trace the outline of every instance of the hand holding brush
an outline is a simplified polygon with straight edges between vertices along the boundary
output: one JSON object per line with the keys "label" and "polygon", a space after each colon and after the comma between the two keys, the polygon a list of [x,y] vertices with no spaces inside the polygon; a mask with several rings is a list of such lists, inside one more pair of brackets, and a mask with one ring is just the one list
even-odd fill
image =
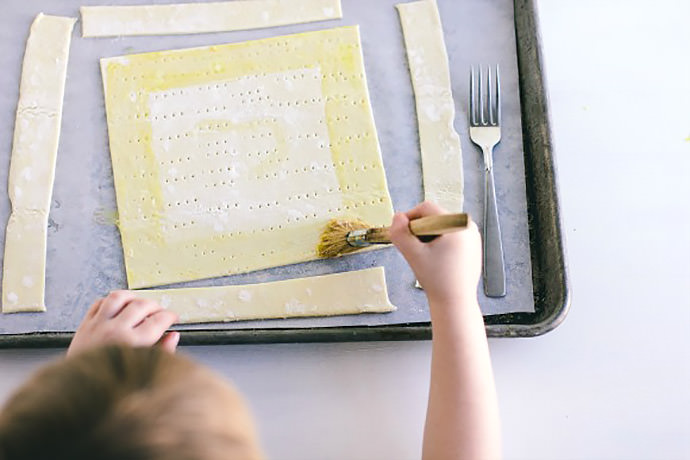
{"label": "hand holding brush", "polygon": [[[391,244],[390,227],[372,227],[360,220],[343,220],[333,219],[328,224],[321,237],[317,250],[320,257],[331,258],[356,251],[374,244]],[[426,216],[411,220],[409,224],[410,232],[419,237],[433,237],[467,228],[469,221],[468,215],[464,213]]]}

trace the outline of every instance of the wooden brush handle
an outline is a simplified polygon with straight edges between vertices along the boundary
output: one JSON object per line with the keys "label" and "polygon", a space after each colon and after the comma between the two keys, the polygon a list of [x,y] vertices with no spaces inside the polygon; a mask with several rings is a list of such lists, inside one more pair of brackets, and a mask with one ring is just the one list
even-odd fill
{"label": "wooden brush handle", "polygon": [[409,225],[411,232],[417,236],[435,236],[460,230],[468,227],[469,218],[466,213],[459,213],[457,214],[450,214],[430,216],[420,218],[410,221]]}
{"label": "wooden brush handle", "polygon": [[[466,228],[469,222],[469,216],[465,213],[460,213],[456,214],[450,214],[430,216],[415,219],[410,221],[409,226],[412,233],[417,236],[436,236],[460,230]],[[382,228],[373,228],[368,231],[366,239],[368,243],[390,243],[390,227],[384,227]]]}

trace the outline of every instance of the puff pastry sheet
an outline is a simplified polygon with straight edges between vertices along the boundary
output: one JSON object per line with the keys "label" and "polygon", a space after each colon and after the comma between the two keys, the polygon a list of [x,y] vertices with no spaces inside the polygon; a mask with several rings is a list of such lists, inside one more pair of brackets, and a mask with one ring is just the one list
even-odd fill
{"label": "puff pastry sheet", "polygon": [[45,311],[45,276],[47,228],[59,139],[64,91],[71,35],[75,19],[39,14],[32,24],[24,56],[9,175],[9,193],[12,209],[6,230],[3,276],[2,311],[6,313],[25,311]]}
{"label": "puff pastry sheet", "polygon": [[84,37],[93,37],[141,35],[189,34],[253,29],[341,18],[342,14],[340,0],[234,0],[236,1],[134,6],[93,6],[81,8],[82,24],[82,33]]}
{"label": "puff pastry sheet", "polygon": [[235,44],[126,56],[102,60],[110,145],[126,269],[130,289],[239,273],[316,259],[319,235],[330,218],[359,218],[373,225],[389,225],[393,213],[367,91],[358,27],[345,27]]}
{"label": "puff pastry sheet", "polygon": [[438,8],[434,0],[422,0],[396,5],[400,16],[415,96],[421,149],[424,191],[425,199],[436,202],[451,212],[460,212],[463,207],[463,180],[462,157],[460,139],[454,128],[455,109],[452,95],[448,60]]}
{"label": "puff pastry sheet", "polygon": [[396,310],[388,299],[383,266],[368,269],[304,278],[292,279],[260,284],[178,289],[149,290],[137,291],[139,297],[155,300],[166,308],[177,313],[182,323],[224,322],[259,319],[342,315],[366,313],[384,313]]}

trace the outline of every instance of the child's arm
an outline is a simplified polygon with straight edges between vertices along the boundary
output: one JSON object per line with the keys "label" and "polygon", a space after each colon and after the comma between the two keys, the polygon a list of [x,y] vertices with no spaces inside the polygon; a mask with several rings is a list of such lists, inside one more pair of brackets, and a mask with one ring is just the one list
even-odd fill
{"label": "child's arm", "polygon": [[424,203],[405,213],[395,214],[391,231],[392,240],[407,260],[428,296],[433,335],[430,389],[423,444],[423,459],[499,459],[501,450],[497,401],[482,314],[479,308],[476,292],[481,270],[481,245],[478,229],[472,221],[466,230],[441,236],[428,243],[423,243],[408,231],[409,219],[444,213],[441,208],[431,203]]}
{"label": "child's arm", "polygon": [[179,332],[164,333],[178,318],[176,314],[166,310],[158,304],[150,300],[137,299],[131,291],[113,291],[106,297],[98,300],[90,307],[75,334],[67,352],[68,356],[81,351],[101,345],[110,344],[125,344],[133,346],[150,346],[157,343],[166,350],[174,352],[179,340]]}

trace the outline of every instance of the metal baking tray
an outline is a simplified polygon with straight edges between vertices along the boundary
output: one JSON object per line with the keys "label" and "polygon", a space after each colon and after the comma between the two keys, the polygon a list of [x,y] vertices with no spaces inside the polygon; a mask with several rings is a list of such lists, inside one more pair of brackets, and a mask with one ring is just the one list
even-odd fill
{"label": "metal baking tray", "polygon": [[[524,154],[524,174],[534,312],[485,315],[487,335],[494,337],[524,337],[540,335],[552,330],[564,320],[570,305],[570,290],[567,270],[565,245],[560,215],[556,170],[550,125],[549,106],[542,60],[538,14],[533,0],[513,0],[513,10],[520,108],[522,127],[522,146]],[[429,322],[412,322],[399,324],[293,327],[286,321],[287,327],[255,327],[251,324],[244,328],[232,329],[220,329],[201,326],[182,332],[181,343],[186,345],[201,344],[396,340],[418,340],[432,337]],[[0,334],[0,347],[53,347],[66,346],[71,340],[72,332],[37,332]],[[445,6],[447,13],[455,4],[450,3]],[[464,100],[464,95],[456,93],[456,99]],[[346,0],[343,5],[347,16],[348,5]],[[103,184],[104,189],[113,184]]]}

